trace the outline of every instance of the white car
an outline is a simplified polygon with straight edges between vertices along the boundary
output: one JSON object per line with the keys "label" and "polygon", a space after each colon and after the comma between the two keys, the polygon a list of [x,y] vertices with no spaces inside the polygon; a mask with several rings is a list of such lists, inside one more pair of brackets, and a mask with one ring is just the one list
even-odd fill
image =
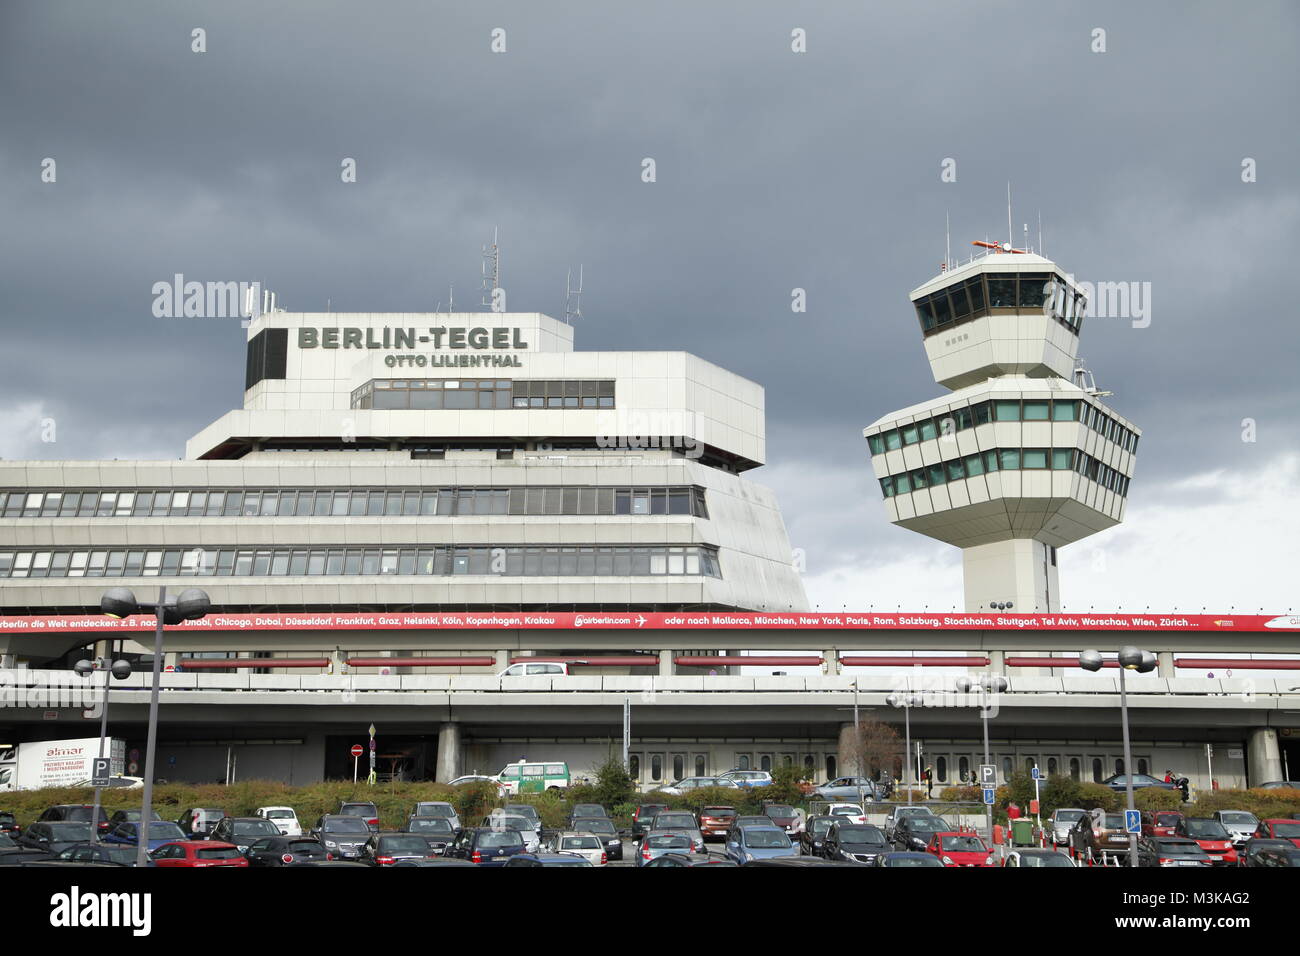
{"label": "white car", "polygon": [[548,841],[548,845],[554,852],[577,855],[586,859],[594,866],[601,866],[607,864],[607,855],[603,840],[594,834],[574,832],[563,832],[556,835]]}
{"label": "white car", "polygon": [[280,831],[283,836],[294,837],[301,837],[303,832],[299,821],[293,808],[285,806],[269,806],[257,808],[254,815],[272,822]]}
{"label": "white car", "polygon": [[529,662],[514,663],[497,674],[498,678],[511,677],[534,676],[567,676],[569,672],[569,663],[544,661],[535,663]]}
{"label": "white car", "polygon": [[740,785],[730,778],[724,777],[702,777],[689,777],[675,782],[668,786],[658,788],[659,792],[675,795],[680,795],[685,791],[705,787],[718,787],[734,789],[740,789]]}
{"label": "white car", "polygon": [[850,803],[831,803],[826,810],[826,814],[837,818],[837,821],[841,820],[850,822],[854,824],[866,825],[868,820],[861,806]]}

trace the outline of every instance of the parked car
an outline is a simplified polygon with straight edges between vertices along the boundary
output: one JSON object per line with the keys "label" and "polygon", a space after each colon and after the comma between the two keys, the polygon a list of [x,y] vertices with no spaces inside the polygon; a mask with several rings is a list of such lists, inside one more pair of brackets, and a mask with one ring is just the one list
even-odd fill
{"label": "parked car", "polygon": [[890,852],[881,854],[875,858],[874,865],[878,867],[899,868],[922,868],[927,867],[942,868],[943,864],[934,856],[927,853],[903,851],[905,852]]}
{"label": "parked car", "polygon": [[569,814],[569,821],[579,818],[590,817],[598,817],[609,818],[608,812],[604,806],[600,804],[587,803],[574,804]]}
{"label": "parked car", "polygon": [[534,677],[543,676],[567,676],[570,672],[568,662],[523,662],[512,664],[495,675],[499,678],[530,676]]}
{"label": "parked car", "polygon": [[639,840],[635,856],[637,867],[644,866],[659,857],[668,854],[692,854],[693,844],[689,837],[677,832],[664,831],[647,833]]}
{"label": "parked car", "polygon": [[926,852],[932,835],[937,832],[952,832],[954,828],[941,818],[930,815],[908,815],[901,818],[895,826],[893,844],[895,849],[913,852]]}
{"label": "parked car", "polygon": [[802,832],[799,836],[799,848],[801,854],[822,857],[822,849],[826,835],[840,818],[827,814],[809,817]]}
{"label": "parked car", "polygon": [[302,836],[302,827],[293,808],[286,806],[269,806],[256,808],[254,815],[271,821],[284,836],[297,837]]}
{"label": "parked car", "polygon": [[[94,806],[86,803],[81,805],[55,805],[44,810],[38,818],[36,822],[76,822],[89,824],[93,818]],[[99,831],[101,835],[107,832],[110,828],[108,816],[104,808],[100,807],[98,813],[97,822]]]}
{"label": "parked car", "polygon": [[[1163,781],[1148,774],[1137,773],[1132,775],[1132,785],[1134,790],[1149,789],[1176,790],[1180,789],[1176,784]],[[1115,774],[1100,782],[1116,793],[1124,793],[1127,789],[1128,774]]]}
{"label": "parked car", "polygon": [[684,778],[669,785],[658,788],[659,792],[677,795],[696,789],[708,787],[718,787],[740,789],[740,784],[729,777],[718,777],[698,776]]}
{"label": "parked car", "polygon": [[390,866],[402,860],[423,860],[440,854],[441,850],[433,849],[426,838],[419,834],[382,832],[372,835],[362,848],[360,856],[361,861],[372,866]]}
{"label": "parked car", "polygon": [[1127,855],[1129,851],[1129,841],[1123,813],[1106,813],[1095,816],[1090,813],[1081,818],[1070,831],[1069,853],[1072,859],[1089,864],[1101,862],[1104,854]]}
{"label": "parked car", "polygon": [[720,778],[727,779],[744,788],[769,786],[774,782],[770,773],[766,771],[740,770],[731,770],[719,775]]}
{"label": "parked car", "polygon": [[867,824],[868,820],[861,806],[853,803],[835,803],[827,805],[825,814],[834,817],[838,820],[858,824]]}
{"label": "parked car", "polygon": [[797,838],[798,834],[802,832],[804,826],[802,817],[789,805],[764,802],[763,810],[764,814],[771,819],[774,824],[781,827],[790,835]]}
{"label": "parked car", "polygon": [[834,802],[841,801],[849,801],[858,803],[873,802],[877,799],[876,784],[868,778],[860,776],[847,776],[837,778],[814,788],[811,795],[817,799]]}
{"label": "parked car", "polygon": [[151,855],[155,865],[159,867],[248,867],[249,863],[237,847],[232,844],[209,840],[189,840],[166,843],[154,850]]}
{"label": "parked car", "polygon": [[736,808],[725,806],[709,806],[701,809],[699,821],[700,830],[705,839],[714,838],[725,838],[726,832],[733,824],[737,816]]}
{"label": "parked car", "polygon": [[[146,840],[149,850],[153,850],[166,843],[185,839],[186,835],[176,824],[166,821],[151,821],[148,825]],[[142,824],[137,822],[122,822],[103,836],[103,843],[117,845],[136,846],[139,841],[139,834]]]}
{"label": "parked car", "polygon": [[[142,809],[138,808],[134,809],[120,809],[114,812],[109,819],[109,829],[113,829],[119,824],[123,822],[136,822],[140,820],[142,815]],[[151,819],[158,821],[164,820],[156,810],[151,810]]]}
{"label": "parked car", "polygon": [[417,802],[409,815],[409,817],[439,817],[447,820],[453,830],[459,829],[461,825],[457,810],[451,803],[440,801]]}
{"label": "parked car", "polygon": [[1233,836],[1234,845],[1240,849],[1246,842],[1252,838],[1259,825],[1259,819],[1251,812],[1239,810],[1220,810],[1214,812],[1211,817],[1223,825]]}
{"label": "parked car", "polygon": [[[901,806],[893,806],[887,814],[884,824],[884,831],[886,838],[892,842],[898,842],[895,831],[902,818],[909,816],[924,816],[934,818],[934,813],[928,807],[920,806]],[[829,812],[836,812],[833,806]],[[866,822],[864,818],[861,822]]]}
{"label": "parked car", "polygon": [[508,803],[502,808],[507,815],[521,816],[528,820],[539,838],[543,827],[542,821],[539,813],[535,806],[525,803]]}
{"label": "parked car", "polygon": [[56,859],[73,863],[97,863],[124,866],[135,866],[137,862],[137,849],[133,846],[117,845],[98,843],[79,843],[64,849],[56,855]]}
{"label": "parked car", "polygon": [[1251,867],[1300,867],[1300,849],[1288,840],[1275,840],[1263,838],[1256,838],[1247,842],[1240,853],[1241,865]]}
{"label": "parked car", "polygon": [[1261,820],[1256,831],[1257,836],[1273,839],[1285,839],[1300,847],[1300,820],[1272,818]]}
{"label": "parked car", "polygon": [[667,805],[654,803],[644,803],[637,806],[634,810],[632,817],[632,837],[637,838],[647,832],[654,816],[660,811],[669,809]]}
{"label": "parked car", "polygon": [[585,857],[569,853],[539,853],[537,854],[517,854],[507,859],[503,865],[511,868],[526,867],[590,867],[594,864]]}
{"label": "parked car", "polygon": [[486,866],[501,866],[512,856],[526,852],[523,835],[517,830],[507,828],[477,827],[460,830],[454,841],[444,852],[444,856],[467,859],[476,864]]}
{"label": "parked car", "polygon": [[605,848],[606,855],[610,861],[621,861],[623,857],[623,843],[620,835],[613,821],[605,817],[599,818],[587,817],[576,820],[570,830],[576,832],[593,834],[601,840]]}
{"label": "parked car", "polygon": [[1231,833],[1219,822],[1212,818],[1189,817],[1180,819],[1175,829],[1175,836],[1194,840],[1207,854],[1216,866],[1238,865],[1238,858]]}
{"label": "parked car", "polygon": [[1049,817],[1045,829],[1050,836],[1054,846],[1069,845],[1069,830],[1080,818],[1087,815],[1087,811],[1080,808],[1057,808]]}
{"label": "parked car", "polygon": [[725,852],[729,858],[742,865],[753,860],[782,856],[794,855],[795,851],[789,836],[782,828],[770,826],[745,826],[734,828],[728,835]]}
{"label": "parked car", "polygon": [[1076,864],[1068,856],[1053,849],[1040,849],[1018,848],[1008,852],[1002,863],[1002,867],[1033,868],[1074,868]]}
{"label": "parked car", "polygon": [[174,822],[185,832],[193,838],[199,839],[206,838],[221,820],[229,815],[223,808],[191,808],[182,813]]}
{"label": "parked car", "polygon": [[21,834],[21,827],[17,822],[13,813],[6,811],[0,811],[0,834],[5,834],[13,837]]}
{"label": "parked car", "polygon": [[455,787],[478,783],[490,783],[497,787],[499,793],[503,791],[497,778],[476,773],[455,778],[447,785]]}
{"label": "parked car", "polygon": [[371,830],[364,820],[356,816],[338,815],[325,815],[320,818],[310,834],[337,857],[344,859],[358,859],[361,848],[368,840],[371,834]]}
{"label": "parked car", "polygon": [[540,847],[541,840],[538,830],[528,818],[498,809],[493,811],[482,820],[481,827],[500,829],[510,829],[520,833],[525,843],[525,853],[535,853]]}
{"label": "parked car", "polygon": [[1137,865],[1141,867],[1211,867],[1213,862],[1207,853],[1193,840],[1177,837],[1159,837],[1141,836],[1137,842]]}
{"label": "parked car", "polygon": [[251,844],[262,838],[282,835],[278,827],[272,821],[259,817],[226,817],[219,821],[208,839],[231,843],[237,846],[241,853],[246,851]]}
{"label": "parked car", "polygon": [[408,818],[404,832],[416,834],[424,838],[432,850],[443,851],[454,839],[456,831],[452,826],[449,820],[443,817],[423,817],[413,816]]}
{"label": "parked car", "polygon": [[938,858],[945,867],[991,867],[995,864],[991,850],[980,837],[972,833],[948,831],[932,833],[926,851]]}
{"label": "parked car", "polygon": [[657,833],[666,831],[679,833],[689,838],[696,852],[705,852],[705,843],[703,834],[693,813],[688,811],[664,810],[656,815],[651,825],[649,833]]}
{"label": "parked car", "polygon": [[823,841],[821,856],[829,860],[844,860],[863,863],[873,863],[876,857],[889,851],[889,846],[882,831],[877,826],[840,822],[836,822],[830,828]]}
{"label": "parked car", "polygon": [[1142,834],[1150,836],[1176,836],[1178,826],[1184,820],[1184,815],[1179,811],[1162,811],[1145,811],[1141,812]]}
{"label": "parked car", "polygon": [[70,846],[91,841],[92,834],[90,822],[54,821],[39,821],[29,825],[16,842],[18,847],[45,852],[53,856]]}
{"label": "parked car", "polygon": [[555,854],[571,854],[585,858],[594,866],[602,866],[607,864],[608,856],[603,840],[594,834],[566,831],[553,834],[543,845],[543,849]]}
{"label": "parked car", "polygon": [[333,855],[317,840],[300,836],[294,837],[279,836],[258,838],[244,854],[251,867],[275,867],[292,865],[297,862],[332,859]]}
{"label": "parked car", "polygon": [[770,826],[774,825],[772,820],[764,814],[762,815],[737,815],[732,825],[731,829],[748,826]]}
{"label": "parked car", "polygon": [[362,818],[373,832],[377,832],[379,828],[379,812],[377,806],[372,802],[348,801],[341,801],[337,814]]}

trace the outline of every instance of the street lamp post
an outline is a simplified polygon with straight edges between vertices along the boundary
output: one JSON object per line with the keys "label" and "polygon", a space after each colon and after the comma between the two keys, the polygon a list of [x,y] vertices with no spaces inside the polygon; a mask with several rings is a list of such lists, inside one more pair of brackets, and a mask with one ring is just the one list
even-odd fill
{"label": "street lamp post", "polygon": [[210,607],[210,600],[205,592],[196,588],[186,589],[173,599],[167,599],[166,586],[161,586],[157,602],[139,602],[128,588],[112,588],[103,595],[100,606],[102,613],[113,617],[122,618],[145,611],[154,613],[156,620],[151,692],[146,747],[141,816],[137,831],[137,865],[143,867],[148,863],[150,825],[152,814],[152,803],[164,626],[206,616]]}
{"label": "street lamp post", "polygon": [[[1133,772],[1126,690],[1125,671],[1132,670],[1142,674],[1156,669],[1157,659],[1154,653],[1129,645],[1119,648],[1121,714],[1126,803],[1127,810],[1131,813],[1135,811],[1133,787]],[[1097,650],[1084,650],[1079,657],[1079,667],[1094,672],[1100,670],[1103,665],[1102,655]],[[1136,834],[1128,832],[1129,854],[1129,867],[1138,866],[1136,850]]]}
{"label": "street lamp post", "polygon": [[905,784],[907,788],[907,805],[912,806],[913,797],[911,748],[910,731],[910,708],[923,702],[921,696],[909,694],[903,695],[893,694],[887,699],[891,706],[900,707],[904,710],[905,720],[905,752],[904,757],[906,769]]}
{"label": "street lamp post", "polygon": [[[984,758],[985,765],[991,765],[988,723],[992,716],[989,709],[986,695],[992,693],[1003,693],[1009,688],[1009,683],[1004,676],[984,674],[976,680],[966,677],[959,678],[956,685],[959,693],[965,694],[975,690],[981,694],[980,715],[983,730]],[[991,847],[993,839],[992,805],[986,803],[986,818],[987,836]]]}
{"label": "street lamp post", "polygon": [[[80,660],[74,666],[74,671],[83,677],[93,673],[97,666],[104,671],[103,697],[101,703],[101,722],[98,756],[101,760],[105,755],[109,694],[111,687],[110,677],[123,680],[130,676],[132,669],[130,663],[124,660],[111,661],[112,647],[110,642],[108,650],[110,655],[93,663],[89,660]],[[95,786],[90,843],[98,843],[98,818],[100,814],[102,787]]]}
{"label": "street lamp post", "polygon": [[858,681],[856,677],[852,682],[854,694],[853,713],[854,735],[854,766],[857,788],[858,804],[861,808],[863,804],[861,781],[862,773],[862,754],[859,713],[859,692]]}

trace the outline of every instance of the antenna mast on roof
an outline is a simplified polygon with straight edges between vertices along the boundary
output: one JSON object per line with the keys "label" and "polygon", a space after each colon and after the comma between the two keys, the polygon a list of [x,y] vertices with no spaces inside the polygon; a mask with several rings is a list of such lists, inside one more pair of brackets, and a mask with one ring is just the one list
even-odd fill
{"label": "antenna mast on roof", "polygon": [[492,309],[494,291],[500,287],[500,258],[497,227],[494,227],[493,241],[490,246],[484,245],[482,249],[482,291],[481,306]]}
{"label": "antenna mast on roof", "polygon": [[1042,225],[1041,208],[1038,211],[1038,254],[1046,259],[1042,236]]}
{"label": "antenna mast on roof", "polygon": [[573,319],[582,318],[581,305],[581,297],[583,290],[583,266],[580,262],[579,277],[579,282],[576,289],[571,286],[571,268],[566,272],[566,294],[565,321],[570,324]]}
{"label": "antenna mast on roof", "polygon": [[947,209],[945,212],[945,271],[952,268],[952,264],[950,244],[950,216]]}
{"label": "antenna mast on roof", "polygon": [[1008,225],[1008,247],[1013,246],[1012,206],[1011,197],[1011,185],[1008,180],[1007,189]]}

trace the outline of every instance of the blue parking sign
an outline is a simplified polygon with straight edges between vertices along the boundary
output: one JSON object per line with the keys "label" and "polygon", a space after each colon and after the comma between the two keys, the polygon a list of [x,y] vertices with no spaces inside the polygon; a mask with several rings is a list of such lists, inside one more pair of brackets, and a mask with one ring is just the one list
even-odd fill
{"label": "blue parking sign", "polygon": [[1036,766],[1031,769],[1031,777],[1033,780],[1037,780],[1041,779],[1041,773],[1039,768]]}
{"label": "blue parking sign", "polygon": [[1141,830],[1141,819],[1139,810],[1125,810],[1125,829],[1128,834],[1140,834]]}
{"label": "blue parking sign", "polygon": [[983,788],[983,802],[987,805],[993,805],[995,801],[995,788]]}

